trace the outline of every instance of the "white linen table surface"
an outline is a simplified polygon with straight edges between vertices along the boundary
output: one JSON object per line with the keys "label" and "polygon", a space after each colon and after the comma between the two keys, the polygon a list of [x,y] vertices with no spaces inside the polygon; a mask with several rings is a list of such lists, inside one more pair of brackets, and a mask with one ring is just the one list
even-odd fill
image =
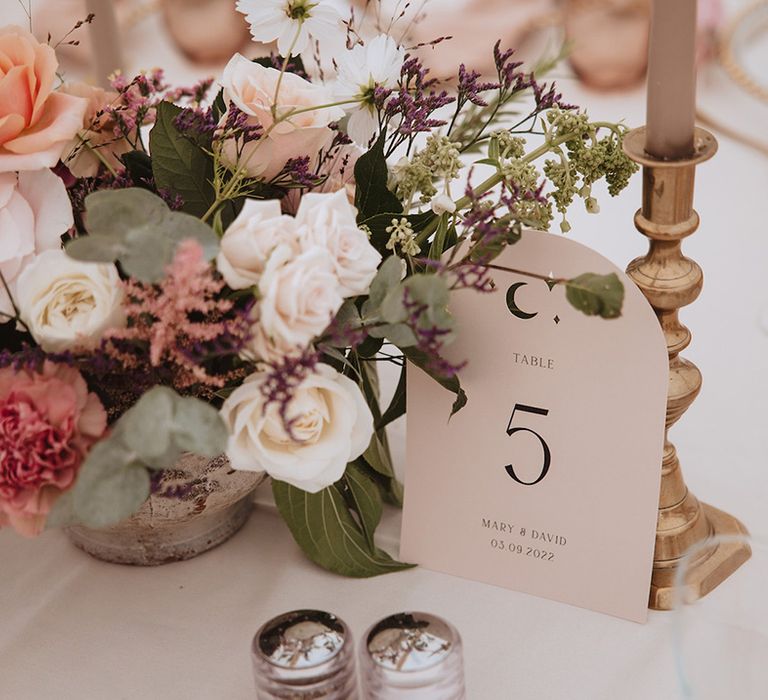
{"label": "white linen table surface", "polygon": [[[435,612],[456,624],[464,639],[469,699],[673,700],[679,697],[671,638],[671,613],[650,613],[647,624],[640,625],[507,590],[420,569],[368,580],[346,580],[317,568],[304,558],[272,506],[261,504],[242,531],[224,545],[193,560],[147,569],[99,563],[72,546],[61,532],[48,532],[35,541],[24,540],[9,531],[0,531],[0,700],[137,700],[244,699],[254,697],[248,646],[256,629],[271,616],[292,609],[310,607],[334,611],[346,620],[358,638],[367,626],[388,613],[409,609]],[[702,219],[701,229],[685,243],[684,251],[702,265],[706,279],[704,293],[682,316],[695,335],[686,356],[697,363],[705,377],[702,394],[672,432],[689,486],[699,498],[739,516],[756,536],[768,533],[766,454],[768,450],[768,334],[759,319],[768,315],[766,208],[768,204],[768,160],[753,151],[721,136],[718,156],[697,170],[697,207]],[[602,213],[592,217],[579,210],[572,217],[572,238],[595,248],[621,267],[647,248],[643,238],[633,229],[632,216],[639,205],[641,178],[636,176],[628,191],[615,201],[599,191]],[[588,91],[572,80],[559,80],[568,101],[585,106],[595,119],[644,123],[644,92],[640,89],[610,96]],[[184,63],[160,38],[158,27],[130,45],[130,57],[150,56],[176,82],[211,73]],[[383,530],[382,543],[396,554],[398,514],[391,512]],[[395,457],[402,470],[404,424],[401,420],[392,431]],[[705,82],[699,90],[709,105],[718,105],[718,88]],[[0,25],[13,13],[11,0],[3,0]]]}

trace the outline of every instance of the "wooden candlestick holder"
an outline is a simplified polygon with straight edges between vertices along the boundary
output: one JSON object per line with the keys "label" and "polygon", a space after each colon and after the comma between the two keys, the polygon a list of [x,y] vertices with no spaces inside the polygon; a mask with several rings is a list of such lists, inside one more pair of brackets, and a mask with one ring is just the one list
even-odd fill
{"label": "wooden candlestick holder", "polygon": [[[627,272],[654,308],[666,338],[669,357],[669,386],[659,508],[652,579],[649,604],[652,609],[669,610],[674,606],[675,575],[686,551],[694,545],[720,535],[744,535],[747,530],[735,517],[698,501],[685,485],[675,447],[668,439],[666,432],[683,414],[699,394],[703,376],[693,363],[679,356],[691,342],[691,331],[679,321],[679,309],[695,301],[703,287],[703,274],[699,264],[681,254],[682,240],[695,232],[699,224],[699,216],[693,208],[694,182],[696,166],[712,157],[718,149],[714,135],[702,129],[696,128],[694,156],[667,162],[645,153],[645,126],[628,132],[624,140],[624,150],[631,159],[643,167],[643,185],[642,206],[634,218],[637,229],[650,240],[649,253],[629,263]],[[688,565],[686,600],[703,597],[733,573],[752,554],[747,544],[738,541],[715,544],[703,547],[699,556]]]}

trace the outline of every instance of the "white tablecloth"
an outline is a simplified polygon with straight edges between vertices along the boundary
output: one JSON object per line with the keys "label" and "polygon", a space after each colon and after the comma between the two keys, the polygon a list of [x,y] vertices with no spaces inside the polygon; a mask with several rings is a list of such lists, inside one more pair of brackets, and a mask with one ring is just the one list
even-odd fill
{"label": "white tablecloth", "polygon": [[[51,532],[34,541],[21,540],[11,532],[0,532],[0,699],[17,700],[123,698],[149,700],[253,698],[248,642],[259,625],[272,615],[304,606],[337,611],[358,635],[376,618],[398,610],[421,609],[441,614],[457,625],[464,638],[469,699],[480,700],[503,698],[616,700],[665,700],[680,697],[674,667],[670,613],[651,613],[647,625],[639,625],[553,602],[420,569],[370,580],[344,580],[306,562],[273,509],[260,505],[244,529],[225,545],[196,559],[151,570],[98,563],[69,544],[62,533]],[[722,137],[720,154],[698,171],[697,207],[702,217],[701,230],[686,243],[685,251],[702,265],[707,279],[703,295],[683,316],[695,334],[687,356],[698,364],[704,375],[703,393],[673,431],[689,486],[702,499],[738,515],[754,533],[768,534],[768,511],[765,507],[768,397],[768,334],[759,321],[768,315],[766,208],[768,185],[768,161],[753,151]],[[640,178],[617,200],[601,197],[602,214],[594,218],[582,212],[572,216],[572,237],[593,247],[622,266],[646,249],[643,239],[634,230],[631,219],[640,199]],[[633,126],[643,122],[644,94],[641,89],[612,97],[589,92],[568,79],[560,81],[569,99],[587,107],[595,119],[625,119]],[[151,62],[171,67],[171,78],[187,78],[191,71],[162,44]],[[701,98],[727,113],[729,101],[715,84],[704,84]],[[398,514],[391,513],[383,536],[384,544],[394,548]],[[403,424],[397,425],[392,439],[401,465]],[[156,33],[143,38],[145,47],[155,45]],[[0,20],[14,2],[4,0]],[[134,55],[146,55],[138,44]]]}

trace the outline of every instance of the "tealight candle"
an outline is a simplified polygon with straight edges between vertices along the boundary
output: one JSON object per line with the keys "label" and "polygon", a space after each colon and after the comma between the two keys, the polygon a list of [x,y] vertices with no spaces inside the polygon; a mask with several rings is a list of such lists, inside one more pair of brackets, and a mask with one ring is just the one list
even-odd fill
{"label": "tealight candle", "polygon": [[363,697],[367,700],[464,700],[465,696],[462,645],[459,633],[451,624],[436,616],[424,613],[403,613],[390,616],[373,625],[367,632],[361,643],[361,666]]}
{"label": "tealight candle", "polygon": [[327,612],[312,610],[298,610],[275,617],[260,628],[252,641],[252,658],[258,700],[357,700],[357,682],[355,672],[354,647],[350,631],[343,620]]}

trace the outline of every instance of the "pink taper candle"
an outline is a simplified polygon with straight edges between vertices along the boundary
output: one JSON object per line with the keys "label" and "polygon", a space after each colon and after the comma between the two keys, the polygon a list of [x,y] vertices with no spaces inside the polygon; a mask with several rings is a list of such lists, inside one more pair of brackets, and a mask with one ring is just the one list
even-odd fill
{"label": "pink taper candle", "polygon": [[694,148],[695,103],[696,91],[695,44],[696,36],[696,0],[653,0],[651,31],[649,49],[646,138],[645,149],[652,156],[667,159],[685,158],[692,155]]}

